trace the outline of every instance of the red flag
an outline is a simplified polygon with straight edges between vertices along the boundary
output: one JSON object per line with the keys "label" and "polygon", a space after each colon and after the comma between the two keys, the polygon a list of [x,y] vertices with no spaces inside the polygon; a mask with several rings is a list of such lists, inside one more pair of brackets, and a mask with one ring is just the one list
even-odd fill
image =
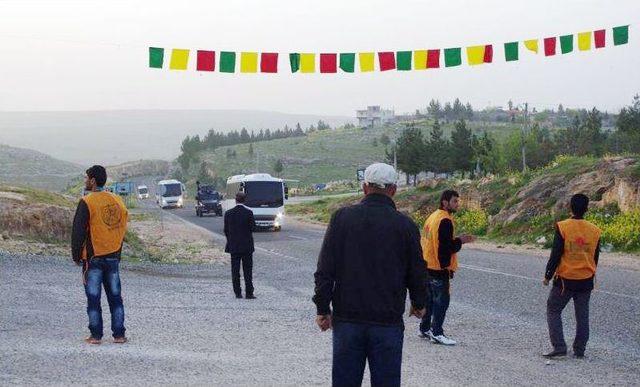
{"label": "red flag", "polygon": [[380,71],[384,71],[391,70],[395,69],[396,67],[395,55],[394,52],[379,52],[378,55],[379,59]]}
{"label": "red flag", "polygon": [[260,71],[264,73],[277,73],[278,57],[278,53],[262,53],[261,56]]}
{"label": "red flag", "polygon": [[215,71],[215,51],[211,51],[197,50],[197,71]]}
{"label": "red flag", "polygon": [[594,31],[595,48],[600,48],[605,47],[605,37],[606,32],[603,28],[602,30],[598,30]]}
{"label": "red flag", "polygon": [[439,68],[440,66],[439,65],[440,51],[439,49],[435,49],[433,50],[428,50],[427,57],[427,68]]}
{"label": "red flag", "polygon": [[320,73],[337,73],[337,54],[333,53],[321,53],[320,56]]}
{"label": "red flag", "polygon": [[493,49],[492,45],[485,45],[484,58],[483,62],[486,63],[492,63],[493,53]]}
{"label": "red flag", "polygon": [[544,44],[545,56],[552,56],[556,54],[556,37],[550,37],[544,39]]}

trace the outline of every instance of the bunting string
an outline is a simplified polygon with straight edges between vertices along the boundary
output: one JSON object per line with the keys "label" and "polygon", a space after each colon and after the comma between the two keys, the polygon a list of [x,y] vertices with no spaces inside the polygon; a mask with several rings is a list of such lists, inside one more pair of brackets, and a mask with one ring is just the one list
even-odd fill
{"label": "bunting string", "polygon": [[[326,53],[298,52],[288,54],[290,72],[305,74],[319,73],[326,74],[359,72],[416,71],[441,68],[441,63],[445,68],[461,66],[464,59],[469,67],[494,63],[494,44],[484,44],[462,47],[454,47],[439,49],[426,49],[394,51]],[[195,57],[196,65],[191,67],[200,72],[241,73],[279,73],[279,59],[285,56],[275,52],[246,52],[199,50],[176,48],[148,47],[149,68],[184,71],[190,68],[189,64],[191,57]],[[520,47],[524,48],[524,55],[539,55],[540,41],[544,57],[571,54],[576,46],[582,52],[600,49],[612,44],[616,46],[629,44],[629,25],[621,25],[608,30],[602,29],[571,34],[503,43],[504,62],[513,62],[521,60]],[[165,51],[171,52],[167,61]]]}

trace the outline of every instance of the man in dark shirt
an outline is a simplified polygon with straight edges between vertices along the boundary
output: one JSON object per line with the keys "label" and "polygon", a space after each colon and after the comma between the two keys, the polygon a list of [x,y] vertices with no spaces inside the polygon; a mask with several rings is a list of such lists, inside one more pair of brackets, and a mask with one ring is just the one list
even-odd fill
{"label": "man in dark shirt", "polygon": [[574,355],[578,358],[583,358],[589,335],[589,303],[591,292],[594,287],[594,279],[599,257],[601,231],[594,225],[583,218],[588,208],[589,198],[582,194],[576,194],[571,198],[570,205],[572,215],[570,219],[557,223],[553,247],[546,269],[543,283],[546,287],[552,278],[554,279],[547,303],[547,318],[551,343],[554,349],[542,356],[549,358],[566,355],[567,349],[563,333],[561,314],[569,301],[573,298],[576,318],[576,334],[573,346]]}
{"label": "man in dark shirt", "polygon": [[236,201],[237,205],[224,213],[224,233],[227,239],[225,251],[231,255],[232,279],[233,287],[236,298],[242,298],[242,293],[240,281],[240,266],[242,266],[246,290],[246,299],[255,299],[252,277],[254,242],[252,233],[255,227],[255,223],[253,213],[250,209],[244,206],[246,195],[243,191],[236,194]]}
{"label": "man in dark shirt", "polygon": [[361,386],[365,364],[368,360],[372,385],[400,386],[404,323],[402,317],[408,288],[411,305],[410,315],[421,318],[424,312],[426,289],[426,270],[422,256],[418,229],[411,219],[397,211],[392,198],[396,191],[396,173],[393,167],[386,164],[376,163],[365,169],[364,190],[366,197],[358,204],[340,209],[333,214],[324,238],[315,275],[315,294],[313,298],[317,308],[316,322],[322,331],[333,328],[333,366],[332,377],[333,385]]}

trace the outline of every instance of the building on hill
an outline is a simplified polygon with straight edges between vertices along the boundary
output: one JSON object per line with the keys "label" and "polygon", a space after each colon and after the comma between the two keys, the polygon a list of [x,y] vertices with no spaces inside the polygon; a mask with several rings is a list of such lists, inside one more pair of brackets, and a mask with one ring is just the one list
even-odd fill
{"label": "building on hill", "polygon": [[395,122],[395,115],[394,110],[390,109],[381,109],[379,105],[373,106],[368,106],[366,110],[356,110],[356,117],[358,120],[358,125],[363,128],[380,126],[389,123]]}

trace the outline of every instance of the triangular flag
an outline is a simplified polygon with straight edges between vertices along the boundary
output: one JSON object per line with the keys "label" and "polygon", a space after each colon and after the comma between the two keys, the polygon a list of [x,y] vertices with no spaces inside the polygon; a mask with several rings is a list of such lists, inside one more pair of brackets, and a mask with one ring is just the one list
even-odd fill
{"label": "triangular flag", "polygon": [[229,73],[235,73],[236,52],[220,51],[220,62],[219,64],[220,72]]}
{"label": "triangular flag", "polygon": [[448,48],[444,50],[445,64],[446,67],[452,67],[461,65],[462,61],[461,56],[461,48]]}
{"label": "triangular flag", "polygon": [[478,65],[484,63],[484,59],[485,45],[479,46],[471,46],[466,48],[467,52],[467,60],[469,65]]}
{"label": "triangular flag", "polygon": [[624,26],[613,27],[613,35],[614,45],[620,45],[627,44],[628,42],[628,25]]}
{"label": "triangular flag", "polygon": [[578,33],[578,47],[580,51],[587,51],[591,49],[591,40],[592,32],[591,31],[587,32]]}
{"label": "triangular flag", "polygon": [[162,48],[153,47],[149,47],[149,67],[152,68],[162,68],[163,66],[164,53],[164,49]]}
{"label": "triangular flag", "polygon": [[427,57],[427,67],[428,69],[435,68],[439,68],[440,66],[440,50],[438,49],[430,49],[432,50],[428,50]]}
{"label": "triangular flag", "polygon": [[289,56],[290,62],[291,72],[294,73],[298,72],[300,68],[300,54],[298,53],[290,53]]}
{"label": "triangular flag", "polygon": [[544,39],[544,44],[545,56],[552,56],[556,54],[556,38],[554,37],[549,37]]}
{"label": "triangular flag", "polygon": [[172,49],[172,53],[170,63],[170,70],[186,70],[188,65],[189,53],[189,49]]}
{"label": "triangular flag", "polygon": [[560,40],[561,52],[562,54],[566,54],[572,52],[573,50],[573,35],[562,35],[564,36],[560,36]]}
{"label": "triangular flag", "polygon": [[427,68],[427,50],[416,50],[413,54],[413,65],[415,70],[423,70]]}
{"label": "triangular flag", "polygon": [[302,73],[314,73],[315,71],[315,54],[313,53],[301,53],[300,56],[300,69]]}
{"label": "triangular flag", "polygon": [[215,71],[215,52],[213,51],[197,50],[197,71]]}
{"label": "triangular flag", "polygon": [[538,53],[539,49],[538,48],[538,40],[536,39],[532,39],[530,40],[525,40],[524,43],[525,47],[529,50],[533,52]]}
{"label": "triangular flag", "polygon": [[519,58],[519,49],[518,42],[509,42],[504,44],[505,60],[508,61],[517,61]]}
{"label": "triangular flag", "polygon": [[242,73],[256,73],[258,70],[258,53],[254,52],[241,52],[241,56],[240,71]]}
{"label": "triangular flag", "polygon": [[261,53],[260,70],[263,73],[278,73],[278,53]]}
{"label": "triangular flag", "polygon": [[320,73],[337,73],[337,54],[331,53],[324,53],[320,55]]}
{"label": "triangular flag", "polygon": [[340,56],[340,64],[339,66],[342,71],[352,73],[355,71],[355,53],[341,53]]}
{"label": "triangular flag", "polygon": [[363,53],[359,53],[359,59],[360,71],[363,72],[370,72],[374,71],[374,69],[375,53],[371,52],[361,52]]}
{"label": "triangular flag", "polygon": [[605,47],[606,34],[606,30],[603,29],[594,31],[594,41],[595,47],[596,49]]}
{"label": "triangular flag", "polygon": [[[398,51],[397,53],[396,51],[397,70],[400,71],[410,71],[412,68],[412,51]],[[426,66],[426,62],[425,60],[425,64]]]}
{"label": "triangular flag", "polygon": [[386,71],[396,69],[396,65],[395,56],[394,52],[379,52],[378,55],[379,61],[380,71]]}

